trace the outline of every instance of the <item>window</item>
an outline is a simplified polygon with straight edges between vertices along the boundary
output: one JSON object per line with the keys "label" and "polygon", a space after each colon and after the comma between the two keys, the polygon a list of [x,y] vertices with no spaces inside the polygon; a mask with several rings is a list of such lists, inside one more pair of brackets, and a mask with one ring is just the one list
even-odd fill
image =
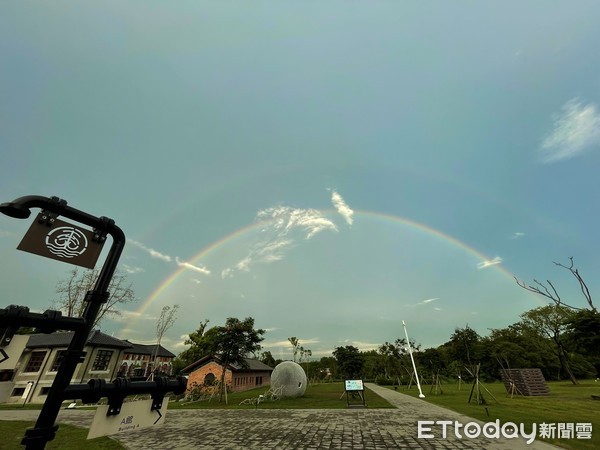
{"label": "window", "polygon": [[25,389],[24,387],[20,387],[18,388],[14,388],[12,392],[11,396],[21,396],[25,393]]}
{"label": "window", "polygon": [[14,370],[8,369],[4,369],[6,370],[0,370],[0,382],[11,381],[12,381],[13,376],[14,374]]}
{"label": "window", "polygon": [[204,385],[210,386],[214,384],[215,384],[215,376],[213,373],[209,373],[205,376],[204,381]]}
{"label": "window", "polygon": [[24,372],[39,372],[42,364],[45,358],[47,351],[34,351],[31,355]]}
{"label": "window", "polygon": [[51,388],[52,387],[42,387],[40,390],[40,396],[47,396]]}
{"label": "window", "polygon": [[66,350],[61,350],[59,351],[58,351],[55,357],[54,361],[50,370],[52,372],[57,372],[66,354]]}
{"label": "window", "polygon": [[94,363],[92,367],[92,371],[104,371],[108,370],[109,363],[112,355],[114,351],[106,350],[98,350],[96,356]]}

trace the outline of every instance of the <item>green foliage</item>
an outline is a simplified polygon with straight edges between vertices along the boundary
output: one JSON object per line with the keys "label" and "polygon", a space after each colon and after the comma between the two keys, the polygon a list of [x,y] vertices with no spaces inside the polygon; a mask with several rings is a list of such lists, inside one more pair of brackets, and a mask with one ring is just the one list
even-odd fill
{"label": "green foliage", "polygon": [[174,374],[178,374],[186,367],[205,356],[211,353],[213,345],[214,336],[216,331],[213,328],[206,330],[209,320],[205,319],[199,326],[197,330],[189,334],[185,344],[191,346],[179,354],[172,362]]}
{"label": "green foliage", "polygon": [[[266,331],[262,329],[254,330],[254,318],[248,317],[241,321],[236,318],[228,318],[224,326],[215,327],[214,337],[212,337],[211,352],[219,357],[223,368],[221,376],[221,386],[224,386],[224,381],[226,368],[231,364],[235,365],[246,366],[245,358],[249,355],[258,352],[261,348],[260,342],[264,339],[262,336]],[[221,400],[223,396],[223,391],[221,391]]]}
{"label": "green foliage", "polygon": [[337,361],[339,373],[343,378],[350,379],[357,378],[361,375],[363,366],[363,360],[360,354],[359,349],[353,346],[346,346],[344,347],[336,347],[333,353],[334,356]]}
{"label": "green foliage", "polygon": [[270,351],[264,351],[266,352],[262,352],[260,357],[260,361],[269,366],[273,368],[277,365],[277,363]]}

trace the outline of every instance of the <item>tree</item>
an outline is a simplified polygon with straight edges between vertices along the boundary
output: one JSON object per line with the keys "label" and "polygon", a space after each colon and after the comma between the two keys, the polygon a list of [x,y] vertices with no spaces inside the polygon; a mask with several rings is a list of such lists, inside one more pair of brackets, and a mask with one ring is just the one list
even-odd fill
{"label": "tree", "polygon": [[260,357],[260,361],[269,366],[273,368],[278,364],[272,355],[273,354],[269,351],[264,351],[266,352],[262,352]]}
{"label": "tree", "polygon": [[175,320],[175,315],[180,305],[175,305],[172,307],[168,306],[164,306],[161,311],[161,314],[157,323],[156,329],[157,337],[157,344],[153,352],[151,359],[150,364],[148,364],[147,371],[150,370],[150,365],[152,365],[152,371],[150,377],[153,379],[154,372],[157,370],[156,364],[156,360],[162,338],[167,330],[174,324]]}
{"label": "tree", "polygon": [[450,356],[454,359],[459,361],[468,366],[471,371],[474,366],[473,362],[478,361],[481,357],[481,338],[478,333],[466,325],[465,328],[456,328],[454,332],[451,336],[449,342],[445,344],[449,349]]}
{"label": "tree", "polygon": [[304,360],[306,363],[306,374],[308,378],[309,376],[308,369],[308,365],[309,357],[312,356],[312,351],[309,349],[304,349],[304,347],[300,346],[299,349],[300,356],[299,360],[299,364],[301,364]]}
{"label": "tree", "polygon": [[[546,280],[547,286],[535,279],[533,280],[536,285],[528,285],[515,277],[515,280],[520,287],[543,296],[553,301],[556,305],[566,307],[575,310],[581,310],[584,308],[577,307],[564,303],[553,284],[550,280]],[[590,310],[594,312],[598,312],[593,303],[592,297],[587,285],[576,267],[574,267],[574,262],[573,257],[569,257],[570,262],[569,266],[564,265],[553,261],[554,264],[569,271],[574,276],[578,283]]]}
{"label": "tree", "polygon": [[336,347],[332,355],[337,359],[339,374],[347,379],[351,379],[359,377],[362,371],[363,365],[363,359],[360,354],[359,349],[353,346],[347,346],[343,347]]}
{"label": "tree", "polygon": [[299,350],[300,344],[300,343],[297,337],[289,337],[288,340],[292,346],[293,356],[293,361],[296,362],[296,357]]}
{"label": "tree", "polygon": [[206,319],[202,322],[200,322],[198,329],[188,335],[188,339],[186,339],[185,344],[191,346],[179,354],[174,360],[172,364],[175,374],[178,374],[181,370],[205,356],[211,353],[214,346],[213,342],[216,332],[215,328],[206,329],[210,320]]}
{"label": "tree", "polygon": [[[405,338],[397,338],[393,343],[387,342],[378,347],[379,354],[383,356],[385,360],[384,367],[385,378],[399,378],[403,372],[410,374],[412,373],[412,363],[410,362],[407,342]],[[420,345],[411,340],[410,345],[412,350],[417,351],[420,349]]]}
{"label": "tree", "polygon": [[[87,292],[93,289],[100,272],[98,269],[81,271],[77,268],[71,270],[66,278],[58,281],[56,287],[55,292],[59,295],[58,299],[53,300],[52,307],[71,317],[82,317],[87,305],[85,298]],[[105,316],[120,316],[119,306],[135,301],[135,294],[132,288],[132,283],[128,282],[125,274],[119,271],[117,271],[112,278],[108,289],[109,295],[108,300],[102,306],[92,327],[97,327]]]}
{"label": "tree", "polygon": [[254,330],[254,318],[248,317],[241,321],[236,318],[228,318],[224,326],[220,327],[215,327],[216,329],[212,346],[213,353],[218,356],[222,367],[220,390],[220,402],[225,392],[225,374],[228,366],[232,364],[238,365],[242,367],[248,367],[245,359],[248,355],[259,351],[261,348],[260,342],[264,339],[262,336],[266,331],[262,329]]}
{"label": "tree", "polygon": [[562,335],[567,329],[569,321],[573,318],[573,310],[559,304],[555,304],[533,309],[521,315],[524,323],[532,328],[542,335],[550,339],[554,342],[561,367],[565,372],[573,384],[579,384],[569,366],[568,355],[563,340]]}

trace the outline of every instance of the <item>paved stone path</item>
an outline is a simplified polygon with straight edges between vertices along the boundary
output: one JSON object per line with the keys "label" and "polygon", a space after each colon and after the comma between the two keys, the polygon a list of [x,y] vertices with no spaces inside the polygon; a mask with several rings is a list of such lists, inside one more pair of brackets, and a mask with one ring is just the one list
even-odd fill
{"label": "paved stone path", "polygon": [[[131,449],[344,449],[426,449],[547,450],[558,448],[538,441],[528,446],[523,439],[500,440],[483,438],[459,439],[454,434],[454,429],[449,427],[446,439],[441,436],[441,427],[433,426],[431,432],[436,437],[432,439],[418,438],[417,420],[451,420],[463,423],[478,422],[473,419],[409,396],[368,383],[368,388],[385,398],[397,408],[393,409],[296,410],[170,410],[163,425],[153,428],[114,435],[122,444]],[[83,410],[61,410],[57,421],[85,427],[90,426],[95,411]],[[36,420],[39,411],[10,411],[0,411],[0,420]]]}

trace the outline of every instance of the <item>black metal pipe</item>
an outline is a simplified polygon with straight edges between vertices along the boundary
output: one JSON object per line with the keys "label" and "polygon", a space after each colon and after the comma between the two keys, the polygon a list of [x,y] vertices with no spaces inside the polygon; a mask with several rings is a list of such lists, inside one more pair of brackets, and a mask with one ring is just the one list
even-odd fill
{"label": "black metal pipe", "polygon": [[67,387],[63,394],[63,399],[91,399],[91,401],[86,401],[83,403],[94,403],[103,397],[111,397],[117,395],[123,395],[123,397],[130,395],[151,394],[159,389],[165,392],[172,392],[177,395],[185,392],[187,381],[185,378],[181,377],[177,379],[170,379],[162,381],[129,381],[124,378],[117,378],[124,381],[120,382],[105,383],[104,380],[94,379],[84,384],[72,384]]}
{"label": "black metal pipe", "polygon": [[33,327],[38,329],[43,333],[48,333],[58,330],[70,330],[74,331],[85,327],[85,319],[78,317],[71,317],[67,316],[63,317],[61,311],[48,310],[43,313],[34,313],[29,311],[29,308],[22,306],[10,305],[6,308],[0,308],[0,328],[7,327],[15,329],[19,327]]}

